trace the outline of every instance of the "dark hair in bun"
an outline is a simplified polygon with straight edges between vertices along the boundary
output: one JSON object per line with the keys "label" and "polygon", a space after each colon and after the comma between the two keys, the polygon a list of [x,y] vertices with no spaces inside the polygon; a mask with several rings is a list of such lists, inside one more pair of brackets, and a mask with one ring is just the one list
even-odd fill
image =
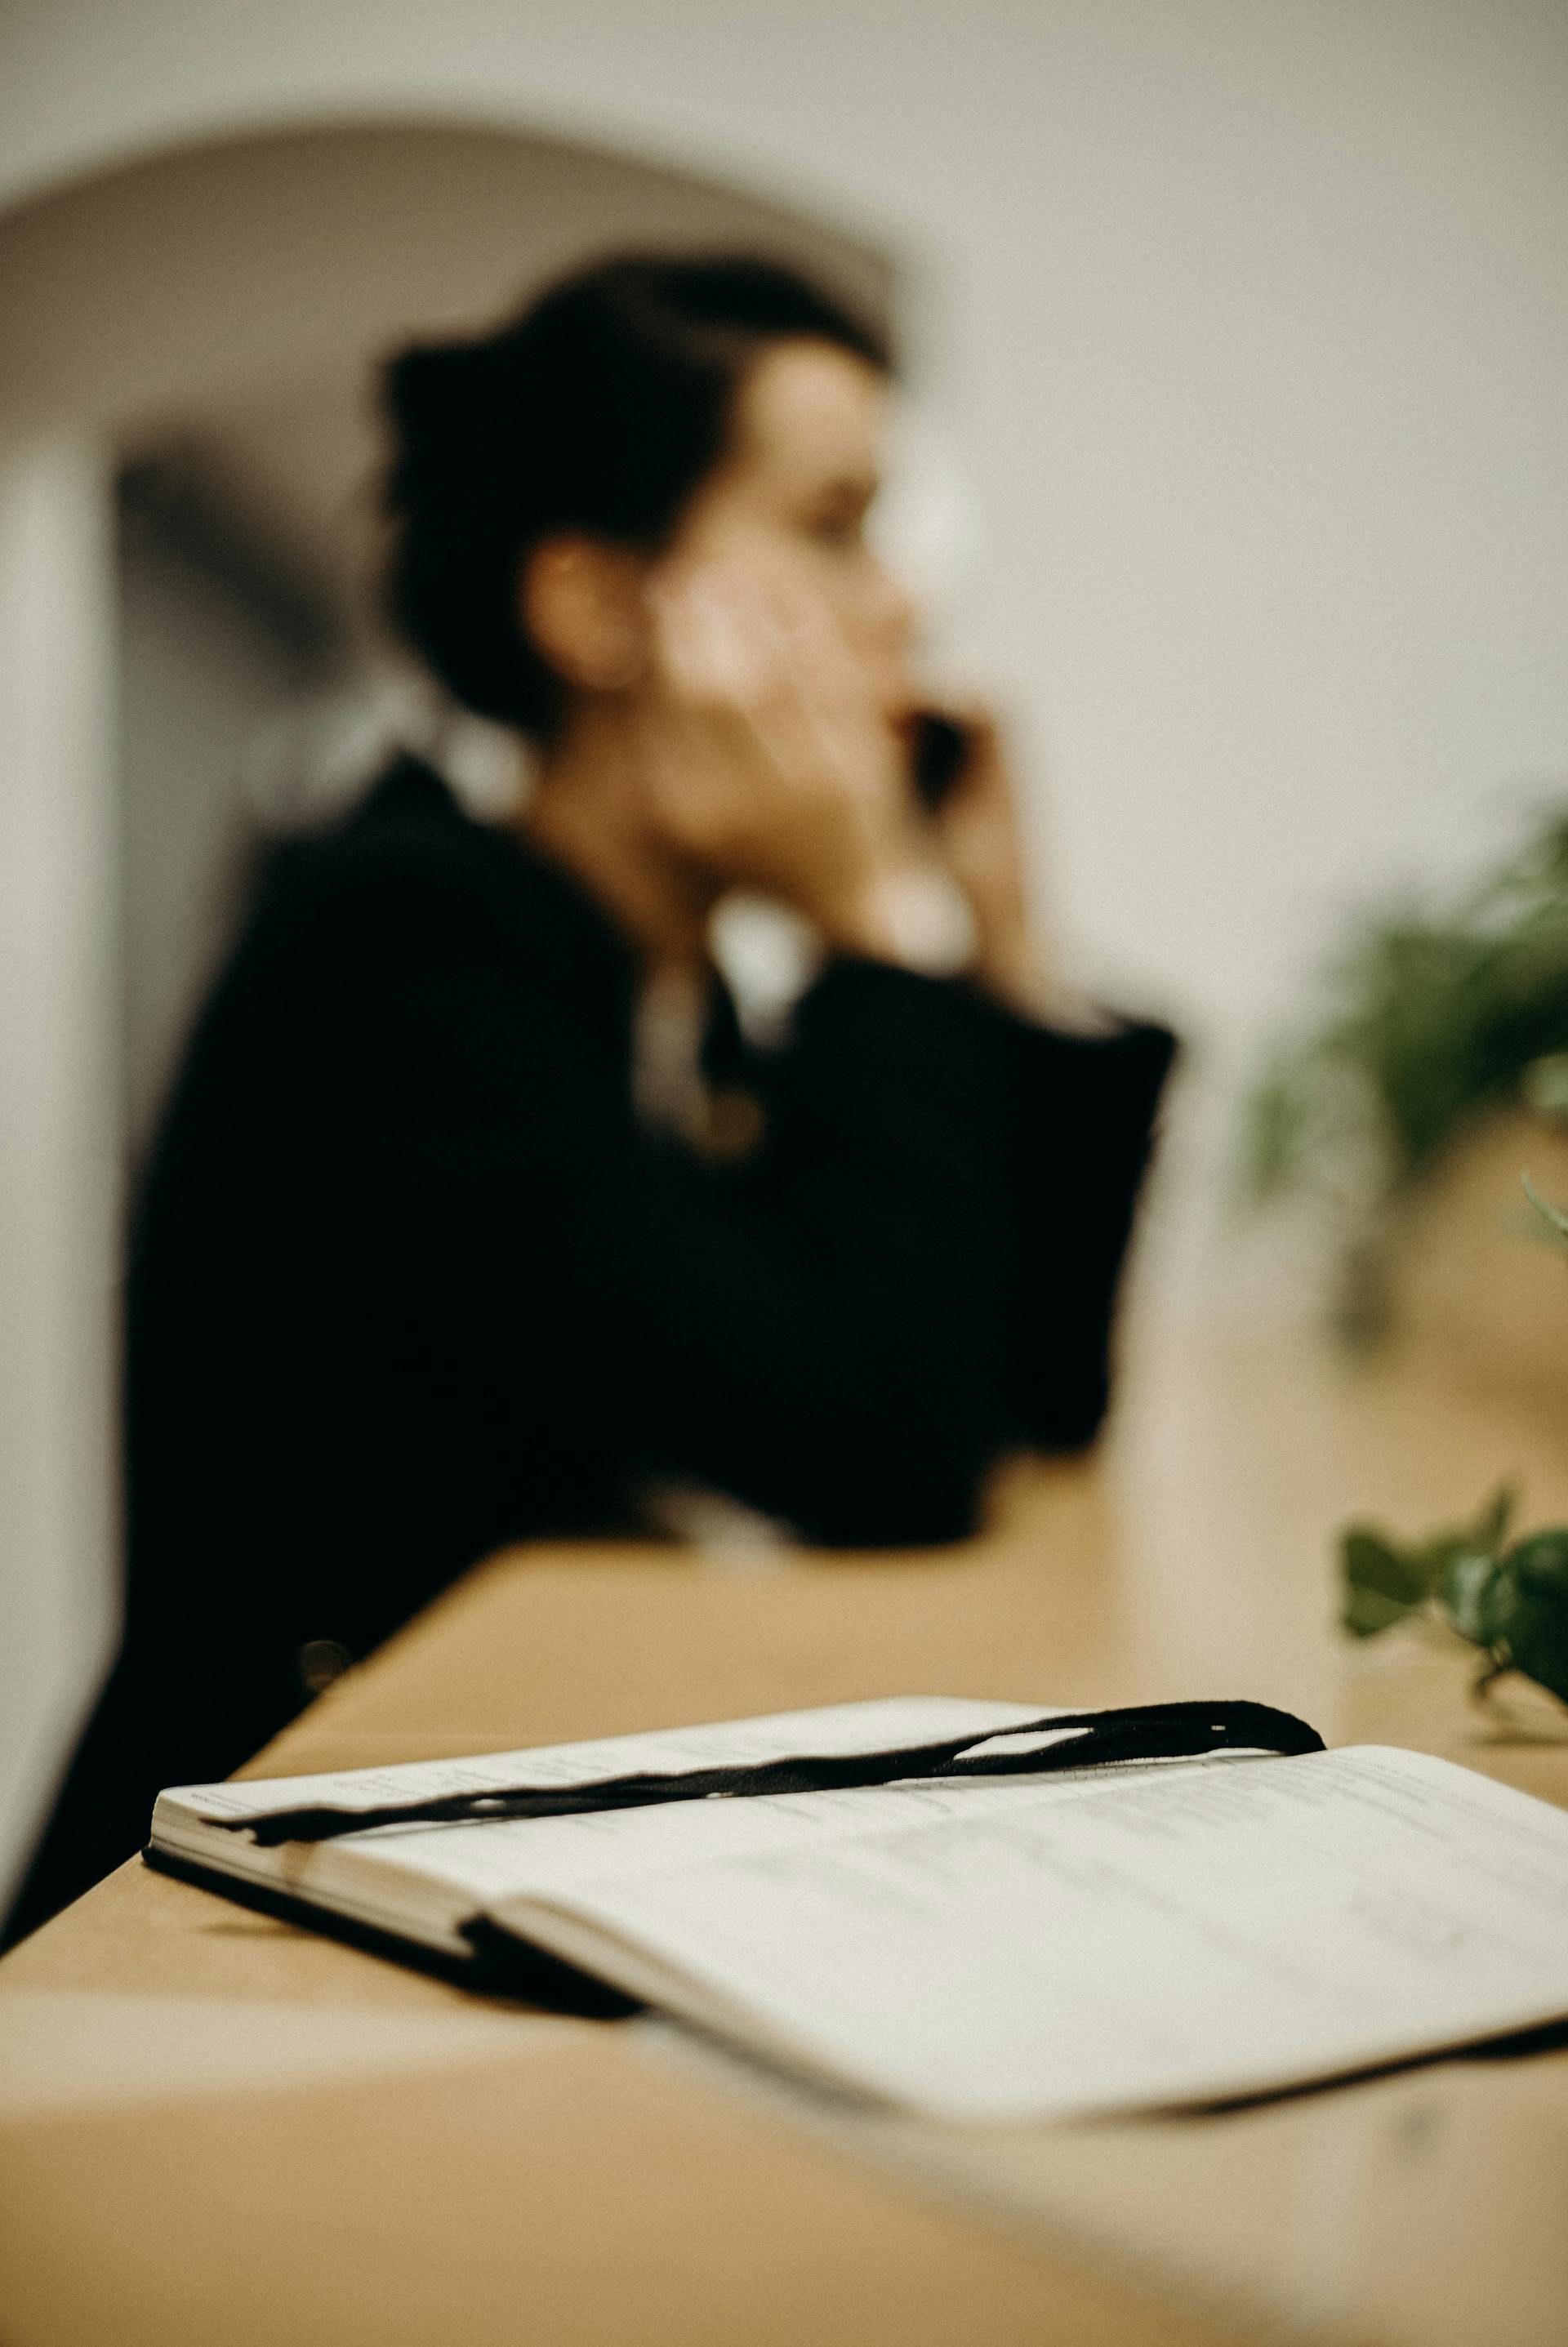
{"label": "dark hair in bun", "polygon": [[517,576],[528,548],[556,529],[584,529],[652,552],[669,539],[691,497],[723,453],[741,383],[762,345],[786,338],[825,339],[886,372],[891,354],[876,332],[785,266],[742,256],[623,258],[589,267],[555,284],[517,318],[484,338],[410,348],[387,364],[383,384],[395,444],[384,496],[395,530],[387,588],[398,630],[456,700],[477,713],[546,737],[559,712],[559,682],[522,634],[517,614]]}

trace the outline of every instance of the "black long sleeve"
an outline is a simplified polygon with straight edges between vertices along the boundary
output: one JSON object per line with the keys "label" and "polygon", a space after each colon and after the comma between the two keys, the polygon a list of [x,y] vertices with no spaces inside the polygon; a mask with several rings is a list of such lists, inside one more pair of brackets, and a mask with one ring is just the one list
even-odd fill
{"label": "black long sleeve", "polygon": [[569,880],[508,835],[469,822],[433,774],[407,762],[333,831],[283,850],[199,1024],[146,1181],[128,1275],[127,1424],[129,1572],[125,1654],[76,1768],[41,1882],[69,1876],[71,1831],[138,1832],[157,1783],[225,1773],[298,1706],[297,1650],[317,1637],[364,1653],[468,1563],[511,1538],[630,1522],[647,1478],[696,1478],[790,1522],[817,1542],[863,1546],[947,1541],[968,1530],[986,1465],[1007,1444],[1080,1445],[1100,1422],[1112,1297],[1172,1040],[1156,1028],[1084,1042],[1029,1028],[959,986],[862,961],[834,964],[800,1005],[791,1046],[748,1067],[766,1119],[761,1145],[742,1165],[714,1165],[641,1129],[630,1106],[634,968],[618,938]]}

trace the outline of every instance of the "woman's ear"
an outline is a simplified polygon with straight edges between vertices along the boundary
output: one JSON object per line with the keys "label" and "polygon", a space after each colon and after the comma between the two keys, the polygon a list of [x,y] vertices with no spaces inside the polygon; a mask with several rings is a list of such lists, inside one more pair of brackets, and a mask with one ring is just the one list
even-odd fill
{"label": "woman's ear", "polygon": [[524,559],[518,579],[519,619],[527,639],[567,685],[577,690],[605,692],[625,689],[641,673],[649,653],[649,626],[643,595],[645,562],[630,549],[586,533],[563,532],[540,540]]}

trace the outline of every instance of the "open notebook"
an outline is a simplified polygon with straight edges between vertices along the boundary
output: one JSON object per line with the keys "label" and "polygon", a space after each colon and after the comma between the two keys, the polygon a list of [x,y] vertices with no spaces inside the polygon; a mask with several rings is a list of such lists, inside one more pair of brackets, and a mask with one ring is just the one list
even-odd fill
{"label": "open notebook", "polygon": [[1273,1758],[1235,1755],[980,1781],[926,1781],[485,1822],[395,1825],[265,1848],[235,1821],[313,1802],[357,1809],[454,1794],[833,1754],[1004,1730],[1042,1707],[950,1698],[900,1698],[623,1738],[323,1777],[181,1788],[158,1799],[149,1861],[245,1900],[446,1963],[488,1984],[497,1947],[538,1951],[776,2061],[892,2102],[959,2119],[1002,2120],[1163,2106],[1249,2095],[1459,2045],[1568,2016],[1568,1813],[1440,1760],[1380,1747]]}

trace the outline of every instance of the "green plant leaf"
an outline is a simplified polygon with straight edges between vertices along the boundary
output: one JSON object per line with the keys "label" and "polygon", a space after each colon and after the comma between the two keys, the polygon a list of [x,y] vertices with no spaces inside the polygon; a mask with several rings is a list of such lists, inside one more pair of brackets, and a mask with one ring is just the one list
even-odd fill
{"label": "green plant leaf", "polygon": [[1518,1544],[1501,1566],[1499,1586],[1493,1604],[1494,1650],[1505,1655],[1514,1667],[1568,1703],[1568,1530],[1542,1532]]}
{"label": "green plant leaf", "polygon": [[1368,1525],[1351,1525],[1340,1536],[1340,1558],[1345,1591],[1341,1625],[1354,1636],[1371,1636],[1389,1627],[1427,1601],[1431,1579],[1424,1563]]}
{"label": "green plant leaf", "polygon": [[1472,1549],[1460,1552],[1451,1558],[1443,1575],[1441,1594],[1443,1604],[1457,1630],[1481,1647],[1491,1649],[1499,1641],[1512,1586],[1496,1554]]}
{"label": "green plant leaf", "polygon": [[1514,1666],[1563,1702],[1568,1704],[1568,1614],[1561,1606],[1523,1608],[1508,1638],[1508,1650]]}
{"label": "green plant leaf", "polygon": [[1515,1488],[1505,1482],[1493,1492],[1470,1525],[1434,1535],[1417,1551],[1431,1593],[1439,1597],[1462,1634],[1483,1645],[1491,1644],[1491,1634],[1481,1626],[1499,1559],[1516,1501]]}
{"label": "green plant leaf", "polygon": [[1435,1598],[1456,1629],[1488,1658],[1482,1682],[1512,1667],[1568,1704],[1568,1526],[1546,1528],[1522,1538],[1500,1553],[1515,1502],[1514,1490],[1505,1483],[1494,1492],[1469,1527],[1442,1532],[1416,1543],[1399,1543],[1374,1526],[1352,1522],[1339,1535],[1343,1591],[1341,1626],[1358,1639],[1378,1635]]}
{"label": "green plant leaf", "polygon": [[1379,1634],[1409,1616],[1413,1609],[1409,1605],[1370,1590],[1348,1588],[1343,1597],[1339,1619],[1341,1629],[1353,1637],[1367,1638]]}
{"label": "green plant leaf", "polygon": [[1505,1481],[1483,1506],[1471,1529],[1470,1537],[1476,1549],[1492,1552],[1500,1550],[1505,1538],[1517,1501],[1517,1488]]}
{"label": "green plant leaf", "polygon": [[[1367,907],[1324,972],[1315,1010],[1271,1056],[1248,1102],[1245,1133],[1247,1185],[1255,1202],[1295,1194],[1310,1202],[1343,1266],[1351,1266],[1355,1308],[1337,1315],[1341,1333],[1361,1341],[1384,1332],[1391,1317],[1377,1275],[1408,1200],[1480,1120],[1520,1106],[1568,1122],[1568,813],[1553,810],[1507,861],[1462,895]],[[1568,1212],[1536,1201],[1547,1226],[1568,1244]]]}
{"label": "green plant leaf", "polygon": [[1541,1531],[1518,1542],[1509,1552],[1504,1562],[1518,1579],[1522,1588],[1536,1600],[1559,1602],[1568,1609],[1568,1526]]}

